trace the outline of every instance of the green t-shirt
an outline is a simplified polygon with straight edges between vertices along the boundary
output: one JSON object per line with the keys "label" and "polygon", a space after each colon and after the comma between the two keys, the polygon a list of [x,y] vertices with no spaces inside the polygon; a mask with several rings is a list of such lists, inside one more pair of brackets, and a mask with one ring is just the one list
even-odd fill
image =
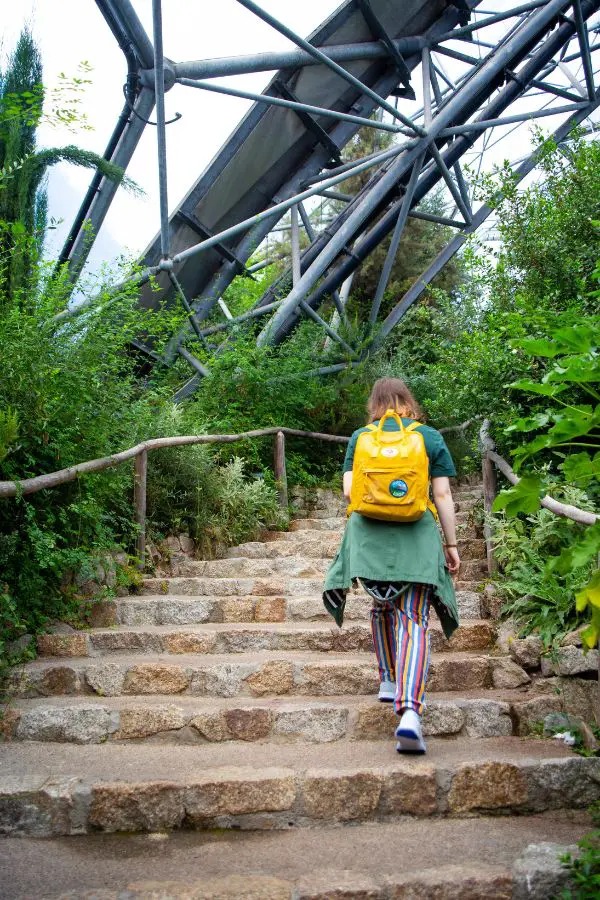
{"label": "green t-shirt", "polygon": [[[456,470],[452,458],[444,440],[439,431],[426,425],[420,425],[416,430],[423,435],[426,451],[429,461],[429,471],[430,477],[456,477]],[[369,429],[362,427],[353,433],[349,442],[343,466],[344,473],[352,470],[356,446],[359,435]],[[394,419],[389,418],[385,420],[384,431],[396,431],[400,429]],[[409,425],[415,420],[403,417],[402,422],[405,427]],[[376,420],[373,424],[378,425],[380,420]]]}

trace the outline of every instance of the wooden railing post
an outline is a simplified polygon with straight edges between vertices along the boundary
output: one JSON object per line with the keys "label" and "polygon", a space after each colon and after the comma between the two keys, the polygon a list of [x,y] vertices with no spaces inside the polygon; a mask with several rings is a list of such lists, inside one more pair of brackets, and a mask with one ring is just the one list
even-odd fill
{"label": "wooden railing post", "polygon": [[274,447],[274,474],[277,485],[279,506],[283,511],[287,511],[288,505],[288,489],[286,469],[285,446],[285,436],[282,431],[278,431],[275,436]]}
{"label": "wooden railing post", "polygon": [[485,419],[480,430],[479,441],[482,458],[483,493],[485,518],[484,523],[484,535],[486,546],[487,567],[490,575],[497,571],[497,564],[493,552],[493,539],[492,528],[490,520],[493,504],[497,494],[497,481],[495,468],[488,451],[494,450],[495,445],[489,433],[490,421]]}
{"label": "wooden railing post", "polygon": [[482,462],[483,488],[484,508],[485,512],[484,529],[484,536],[486,544],[486,550],[488,573],[493,574],[497,569],[497,563],[493,553],[493,537],[490,519],[493,504],[497,494],[497,479],[494,465],[486,452],[483,457]]}
{"label": "wooden railing post", "polygon": [[147,469],[148,455],[147,450],[143,449],[135,458],[134,467],[134,500],[135,522],[138,527],[138,531],[136,539],[136,555],[138,559],[138,567],[143,571],[145,567],[146,547],[146,516],[147,494]]}

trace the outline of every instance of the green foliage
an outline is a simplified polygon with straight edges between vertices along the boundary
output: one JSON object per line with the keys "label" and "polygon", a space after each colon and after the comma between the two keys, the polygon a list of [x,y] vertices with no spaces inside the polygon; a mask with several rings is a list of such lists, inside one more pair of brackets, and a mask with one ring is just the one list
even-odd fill
{"label": "green foliage", "polygon": [[600,894],[600,804],[596,803],[590,809],[594,830],[578,842],[579,852],[575,855],[568,853],[561,858],[562,863],[569,868],[570,885],[567,889],[563,890],[556,900],[595,900]]}
{"label": "green foliage", "polygon": [[[212,359],[210,379],[185,406],[184,416],[190,432],[235,433],[278,425],[304,430],[347,435],[364,422],[366,402],[371,383],[371,362],[337,375],[320,378],[307,374],[317,366],[338,361],[323,353],[323,332],[311,323],[303,323],[289,340],[278,348],[257,348],[251,332],[238,331],[235,342],[226,352]],[[338,479],[344,452],[343,446],[309,439],[288,438],[286,446],[288,476],[292,482],[305,483],[327,480],[334,475]],[[235,452],[247,460],[256,472],[272,468],[272,438],[236,444]],[[220,452],[225,459],[229,451],[225,447]]]}
{"label": "green foliage", "polygon": [[148,498],[148,513],[151,523],[151,532],[156,537],[183,530],[195,539],[200,557],[207,558],[218,556],[227,547],[258,538],[266,525],[285,524],[278,507],[276,491],[270,473],[265,479],[248,477],[243,459],[235,457],[225,465],[215,465],[213,449],[205,444],[183,450],[176,448],[159,452],[151,456]]}
{"label": "green foliage", "polygon": [[[36,130],[42,119],[54,125],[85,126],[85,120],[79,111],[80,95],[88,81],[84,78],[69,79],[61,72],[59,84],[49,97],[50,113],[44,114],[46,94],[42,81],[42,65],[39,52],[30,32],[25,28],[8,62],[7,71],[0,75],[0,283],[5,282],[4,296],[17,303],[19,292],[28,292],[36,260],[42,250],[45,224],[46,198],[44,180],[49,167],[64,161],[83,167],[97,169],[106,177],[121,183],[130,190],[140,190],[120,169],[96,154],[73,146],[39,149],[36,144]],[[84,63],[81,68],[85,74],[89,71],[88,63]]]}
{"label": "green foliage", "polygon": [[[544,460],[549,452],[560,448],[563,461],[559,466],[572,484],[585,486],[597,496],[600,473],[596,473],[600,443],[600,395],[594,386],[600,384],[600,317],[594,316],[578,324],[559,327],[551,340],[530,340],[517,342],[525,353],[551,359],[550,364],[540,382],[518,380],[512,388],[545,397],[551,405],[533,417],[519,419],[508,429],[514,433],[529,433],[545,428],[543,432],[513,451],[518,468],[527,460]],[[570,539],[545,563],[544,576],[547,581],[554,576],[587,571],[589,580],[580,584],[576,599],[579,613],[588,608],[592,618],[582,637],[587,647],[595,647],[600,637],[600,571],[596,567],[600,546],[600,521],[585,529],[570,533]],[[508,516],[534,512],[539,508],[541,497],[550,491],[551,477],[548,466],[545,474],[525,473],[517,485],[500,494],[494,504],[494,511],[504,509]],[[564,452],[574,447],[586,447],[588,452],[565,458]],[[583,394],[598,402],[592,404],[578,402]]]}
{"label": "green foliage", "polygon": [[[537,632],[548,648],[562,637],[582,623],[582,618],[575,607],[575,596],[587,582],[593,569],[593,560],[562,570],[548,568],[548,560],[559,556],[565,547],[570,547],[586,536],[586,527],[557,516],[548,510],[539,507],[536,512],[511,518],[504,511],[494,516],[494,533],[495,555],[502,569],[502,575],[497,582],[497,588],[504,601],[503,614],[514,617],[524,635]],[[586,509],[591,506],[584,492],[572,487],[561,487],[557,484],[552,486],[552,493],[558,499]]]}

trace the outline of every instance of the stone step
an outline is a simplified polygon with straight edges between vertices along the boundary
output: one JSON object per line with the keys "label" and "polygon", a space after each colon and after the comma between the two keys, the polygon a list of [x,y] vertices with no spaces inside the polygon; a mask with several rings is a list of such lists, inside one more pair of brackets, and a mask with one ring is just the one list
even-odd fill
{"label": "stone step", "polygon": [[323,577],[331,563],[331,559],[325,557],[293,555],[280,557],[274,554],[271,556],[257,556],[247,557],[243,555],[229,556],[225,558],[205,561],[181,557],[176,561],[177,577],[237,578],[266,578],[286,576],[292,578]]}
{"label": "stone step", "polygon": [[[301,570],[308,572],[304,577],[292,576],[275,572],[267,574],[270,564],[274,570],[279,567],[275,564],[287,561],[275,560],[269,561],[252,560],[246,561],[245,572],[256,570],[264,574],[259,575],[215,576],[196,575],[169,577],[152,577],[143,579],[140,592],[143,595],[211,596],[280,596],[284,595],[304,596],[322,593],[324,574],[328,567],[328,560],[313,560],[315,570],[322,569],[321,573],[308,574],[311,566]],[[461,581],[470,581],[481,582],[487,575],[487,565],[485,559],[477,559],[463,561],[459,574]],[[237,560],[220,560],[215,562],[237,564]],[[215,571],[227,571],[224,567]],[[232,565],[230,569],[235,569],[237,565]]]}
{"label": "stone step", "polygon": [[[330,538],[322,535],[309,538],[298,538],[296,533],[291,533],[291,537],[296,540],[275,540],[267,542],[249,542],[229,549],[226,554],[226,558],[245,558],[249,560],[264,560],[292,558],[298,562],[307,565],[309,560],[314,558],[331,560],[340,546],[340,540],[338,536]],[[484,559],[486,555],[486,545],[483,539],[473,537],[466,539],[461,536],[458,541],[459,552],[462,560],[475,559]],[[182,571],[178,574],[212,574],[208,571],[204,572],[199,571],[193,572],[190,569],[189,573]]]}
{"label": "stone step", "polygon": [[550,741],[522,740],[513,737],[473,740],[460,737],[452,741],[430,738],[427,757],[399,757],[392,741],[280,744],[235,742],[186,747],[110,743],[78,746],[37,743],[8,743],[0,746],[0,833],[42,836],[94,832],[162,832],[184,827],[194,829],[284,829],[293,826],[392,821],[397,817],[460,817],[488,812],[518,815],[556,809],[585,808],[600,798],[600,758],[582,758]]}
{"label": "stone step", "polygon": [[[286,651],[347,652],[373,650],[373,641],[369,622],[357,623],[339,629],[336,624],[292,623],[246,623],[237,625],[221,623],[189,625],[183,628],[171,625],[123,626],[117,629],[95,629],[90,632],[77,632],[66,634],[47,634],[38,636],[37,649],[40,657],[66,658],[79,657],[97,657],[120,652],[163,655],[197,654],[204,656],[215,654],[236,654],[257,651]],[[432,651],[477,651],[489,649],[495,642],[496,632],[494,624],[488,620],[465,621],[447,641],[438,622],[432,623],[429,630]]]}
{"label": "stone step", "polygon": [[[318,517],[313,514],[310,517],[293,519],[290,523],[290,532],[303,531],[342,531],[345,523],[345,516],[324,516]],[[467,524],[472,524],[473,512],[472,507],[462,507],[456,514],[456,521],[458,525]]]}
{"label": "stone step", "polygon": [[[261,699],[257,698],[208,700],[194,697],[144,697],[95,697],[43,698],[21,701],[11,707],[2,728],[4,740],[74,743],[80,744],[130,740],[158,741],[182,744],[238,740],[279,742],[300,741],[323,743],[344,740],[391,739],[398,720],[392,704],[380,702],[373,695],[352,697]],[[425,736],[484,738],[513,735],[513,703],[503,700],[501,692],[484,691],[465,698],[454,699],[450,694],[429,694],[423,724]]]}
{"label": "stone step", "polygon": [[[256,651],[231,655],[177,655],[166,659],[162,656],[122,654],[110,659],[75,658],[58,660],[39,659],[13,672],[10,687],[13,697],[24,698],[44,696],[96,694],[107,696],[142,694],[187,694],[207,697],[313,695],[318,696],[376,694],[379,683],[374,654],[370,652],[347,654],[286,651]],[[530,677],[508,657],[493,656],[485,653],[451,652],[433,654],[427,682],[427,690],[460,692],[491,687],[510,689],[529,683]]]}
{"label": "stone step", "polygon": [[[410,819],[373,823],[354,823],[351,827],[327,826],[252,833],[229,830],[214,835],[175,831],[170,834],[105,834],[91,841],[86,835],[39,840],[27,837],[4,842],[3,881],[12,888],[12,900],[40,897],[40,884],[44,885],[44,900],[230,900],[419,900],[536,900],[559,895],[565,886],[565,874],[557,859],[591,829],[590,818],[584,812],[555,810],[547,813],[516,817],[492,816]],[[381,847],[394,847],[394,853],[381,853]]]}
{"label": "stone step", "polygon": [[[154,625],[183,625],[213,622],[248,622],[321,621],[330,624],[334,621],[325,609],[320,594],[306,597],[287,597],[283,596],[263,597],[220,597],[134,596],[105,601],[99,609],[96,617],[98,626],[125,625],[135,626]],[[363,591],[349,592],[345,609],[344,626],[357,620],[367,622],[372,601]],[[456,596],[461,621],[482,618],[482,594],[474,591],[459,591]]]}
{"label": "stone step", "polygon": [[[340,526],[336,529],[331,528],[325,536],[322,528],[312,531],[308,528],[291,530],[286,532],[276,531],[266,531],[262,537],[262,544],[268,544],[274,542],[296,543],[300,546],[305,541],[309,544],[327,541],[339,541],[343,531],[344,521],[340,520]],[[483,526],[474,525],[464,518],[457,522],[457,532],[460,540],[481,540],[483,536]],[[289,527],[295,526],[293,521]]]}

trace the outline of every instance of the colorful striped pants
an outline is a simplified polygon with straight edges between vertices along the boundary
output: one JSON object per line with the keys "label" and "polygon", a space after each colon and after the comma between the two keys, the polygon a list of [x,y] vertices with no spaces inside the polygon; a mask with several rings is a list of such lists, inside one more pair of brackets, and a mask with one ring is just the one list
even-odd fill
{"label": "colorful striped pants", "polygon": [[398,714],[407,709],[412,709],[421,716],[425,707],[425,688],[430,658],[430,641],[428,627],[430,605],[433,589],[430,585],[410,583],[397,586],[397,590],[389,592],[391,597],[377,597],[367,588],[373,599],[373,606],[370,613],[371,625],[375,651],[378,661],[380,681],[396,682],[395,710]]}

